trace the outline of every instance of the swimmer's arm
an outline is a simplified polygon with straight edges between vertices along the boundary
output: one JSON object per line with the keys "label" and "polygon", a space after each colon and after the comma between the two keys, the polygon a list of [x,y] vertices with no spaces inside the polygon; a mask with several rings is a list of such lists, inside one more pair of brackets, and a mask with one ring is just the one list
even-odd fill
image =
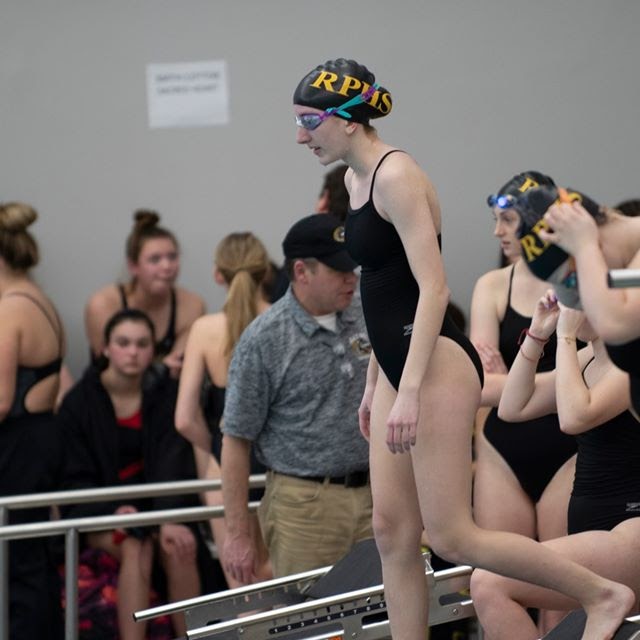
{"label": "swimmer's arm", "polygon": [[470,340],[474,345],[481,359],[485,375],[481,398],[481,406],[497,406],[506,378],[507,369],[499,351],[499,325],[500,321],[497,302],[498,293],[503,284],[500,271],[495,270],[481,276],[476,283],[472,297],[470,320]]}
{"label": "swimmer's arm", "polygon": [[96,358],[100,356],[104,347],[103,338],[103,334],[105,326],[110,317],[121,308],[118,296],[117,288],[113,285],[109,285],[93,294],[86,304],[84,312],[85,330],[92,354]]}
{"label": "swimmer's arm", "polygon": [[[640,314],[640,289],[633,288],[617,289],[609,288],[607,282],[608,267],[603,254],[598,245],[581,247],[575,256],[581,302],[595,331],[606,342],[613,344],[623,344],[639,336],[638,321]],[[640,251],[638,251],[627,267],[633,269],[640,269]]]}
{"label": "swimmer's arm", "polygon": [[556,358],[557,368],[556,383],[557,411],[562,431],[572,435],[580,434],[604,423],[630,407],[630,396],[628,378],[625,373],[613,366],[609,368],[604,376],[591,388],[587,387],[582,374],[583,369],[591,357],[592,351],[590,347],[577,351],[575,340],[559,337]]}
{"label": "swimmer's arm", "polygon": [[173,377],[178,378],[181,372],[187,342],[190,331],[195,321],[202,316],[203,316],[206,310],[204,300],[199,296],[186,290],[179,289],[177,293],[177,330],[175,342],[170,353],[162,360],[169,368]]}
{"label": "swimmer's arm", "polygon": [[180,380],[175,413],[175,425],[178,432],[190,442],[201,450],[211,453],[211,436],[200,405],[200,394],[206,366],[203,347],[206,344],[203,339],[205,334],[204,327],[195,322],[187,342]]}
{"label": "swimmer's arm", "polygon": [[517,422],[526,421],[556,412],[555,383],[556,372],[552,371],[544,373],[536,374],[537,364],[542,351],[542,345],[526,335],[518,354],[507,376],[498,407],[498,416],[502,419],[509,422]]}
{"label": "swimmer's arm", "polygon": [[371,388],[372,390],[375,386],[378,378],[379,366],[375,355],[372,350],[369,360],[366,377],[366,388]]}
{"label": "swimmer's arm", "polygon": [[450,294],[446,281],[432,213],[427,198],[429,194],[435,194],[424,173],[410,157],[403,154],[394,154],[382,166],[374,187],[374,201],[380,212],[392,222],[400,236],[412,271],[420,290],[408,355],[404,367],[398,391],[418,392],[426,373],[449,299]]}

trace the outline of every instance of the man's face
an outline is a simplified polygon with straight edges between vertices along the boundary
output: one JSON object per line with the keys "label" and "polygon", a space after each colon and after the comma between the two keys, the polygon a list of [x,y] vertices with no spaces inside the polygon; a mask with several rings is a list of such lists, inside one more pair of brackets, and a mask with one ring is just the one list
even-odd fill
{"label": "man's face", "polygon": [[348,307],[352,300],[357,283],[358,277],[353,271],[347,272],[337,271],[320,262],[315,262],[311,265],[305,265],[306,279],[306,306],[312,315],[323,315],[341,311]]}

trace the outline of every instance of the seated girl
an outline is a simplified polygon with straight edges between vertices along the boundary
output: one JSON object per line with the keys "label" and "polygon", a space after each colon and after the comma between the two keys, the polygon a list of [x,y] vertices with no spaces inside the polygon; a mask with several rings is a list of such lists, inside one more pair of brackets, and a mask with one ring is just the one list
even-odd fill
{"label": "seated girl", "polygon": [[[154,357],[155,328],[148,316],[136,309],[123,309],[109,319],[104,330],[103,367],[90,367],[63,400],[58,416],[66,447],[65,488],[75,489],[170,481],[194,477],[194,466],[191,448],[176,432],[173,422],[177,383],[168,377],[150,379],[144,376]],[[133,622],[132,613],[148,607],[153,557],[157,555],[166,575],[168,598],[173,601],[200,595],[200,582],[197,561],[197,541],[192,529],[184,524],[162,524],[159,529],[141,528],[90,533],[86,537],[86,544],[91,548],[104,550],[120,562],[118,585],[118,624],[122,640],[140,640],[145,637],[145,624]],[[172,497],[97,504],[82,504],[67,509],[65,515],[71,517],[132,513],[143,510],[185,507],[185,499]],[[173,617],[175,634],[186,633],[182,615]]]}

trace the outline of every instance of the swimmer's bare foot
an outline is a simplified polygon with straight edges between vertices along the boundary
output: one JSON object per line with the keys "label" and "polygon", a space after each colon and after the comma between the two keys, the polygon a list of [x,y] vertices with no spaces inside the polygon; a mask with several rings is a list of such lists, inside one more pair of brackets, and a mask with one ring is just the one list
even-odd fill
{"label": "swimmer's bare foot", "polygon": [[635,605],[636,597],[633,591],[624,585],[607,580],[608,584],[602,597],[593,606],[585,607],[587,618],[582,640],[611,640],[626,616]]}

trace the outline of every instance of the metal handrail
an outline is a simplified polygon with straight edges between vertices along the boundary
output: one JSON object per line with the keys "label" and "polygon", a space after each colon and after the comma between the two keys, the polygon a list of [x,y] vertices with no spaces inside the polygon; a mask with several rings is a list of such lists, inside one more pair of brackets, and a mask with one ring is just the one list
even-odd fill
{"label": "metal handrail", "polygon": [[[46,506],[99,502],[105,499],[116,499],[149,497],[186,494],[217,490],[222,489],[222,483],[220,479],[193,480],[132,485],[124,487],[108,487],[11,496],[0,498],[0,509],[4,507],[10,509],[22,509]],[[259,488],[264,487],[266,479],[265,474],[250,475],[249,482],[249,488]]]}
{"label": "metal handrail", "polygon": [[[9,510],[105,501],[110,500],[196,493],[221,489],[221,479],[211,480],[196,480],[156,483],[123,487],[112,487],[22,495],[0,498],[0,640],[9,640],[9,575],[8,540],[65,535],[65,583],[66,589],[65,640],[77,640],[77,581],[79,542],[79,533],[83,532],[159,524],[178,521],[191,522],[224,516],[224,506],[205,506],[129,514],[69,519],[14,525],[8,525]],[[260,474],[249,477],[249,488],[264,487],[266,475]],[[250,510],[255,510],[259,502],[248,503]]]}

